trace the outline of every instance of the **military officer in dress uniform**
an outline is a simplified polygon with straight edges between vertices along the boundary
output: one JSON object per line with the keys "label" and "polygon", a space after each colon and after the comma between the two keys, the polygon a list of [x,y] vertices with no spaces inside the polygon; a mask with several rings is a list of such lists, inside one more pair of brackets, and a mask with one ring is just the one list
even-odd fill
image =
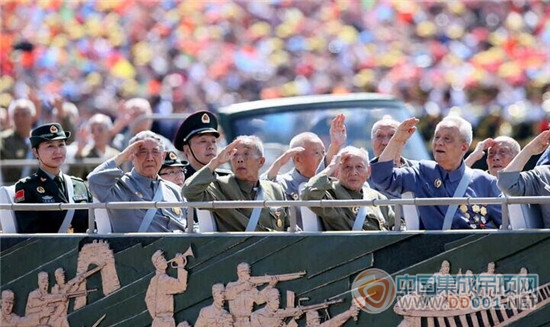
{"label": "military officer in dress uniform", "polygon": [[[59,123],[51,123],[38,126],[32,130],[30,140],[33,153],[39,162],[39,168],[36,173],[17,182],[14,203],[69,203],[92,202],[92,196],[86,185],[82,179],[62,173],[61,168],[65,161],[66,155],[66,145],[65,141],[69,136],[71,132],[65,132]],[[15,211],[18,228],[18,232],[25,233],[52,233],[72,231],[85,233],[88,227],[88,210],[69,210],[65,211]]]}
{"label": "military officer in dress uniform", "polygon": [[[158,173],[162,165],[165,153],[163,140],[156,134],[150,131],[141,131],[131,139],[129,146],[116,156],[95,168],[88,176],[89,189],[100,202],[124,201],[183,202],[179,188],[175,185],[160,178]],[[185,214],[181,206],[172,208],[128,209],[108,209],[113,232],[119,233],[134,232],[161,232],[184,231],[186,220]],[[120,167],[127,162],[131,162],[133,166],[132,170],[126,174]]]}
{"label": "military officer in dress uniform", "polygon": [[[471,143],[473,134],[471,124],[459,116],[447,116],[437,124],[434,137],[432,143],[435,162],[426,160],[422,161],[411,167],[394,167],[394,160],[397,154],[414,132],[419,119],[410,118],[402,122],[394,135],[376,162],[372,163],[372,181],[384,190],[401,193],[412,192],[419,198],[435,197],[439,198],[446,197],[498,197],[500,193],[496,185],[496,178],[483,171],[466,167],[463,158]],[[497,205],[475,205],[450,206],[446,205],[418,206],[421,229],[458,229],[499,228],[501,224],[501,207]]]}
{"label": "military officer in dress uniform", "polygon": [[[227,146],[207,164],[186,180],[182,192],[185,198],[190,201],[217,201],[240,200],[285,200],[284,191],[280,185],[270,181],[260,180],[259,172],[265,161],[263,153],[263,144],[257,136],[240,136]],[[289,226],[288,214],[283,207],[254,209],[249,208],[231,209],[212,209],[214,217],[219,231],[252,231],[256,230],[263,231],[285,231]],[[215,173],[216,168],[229,161],[233,174],[221,176]]]}
{"label": "military officer in dress uniform", "polygon": [[[188,116],[181,125],[177,132],[176,136],[174,140],[174,145],[176,149],[183,151],[189,164],[186,168],[185,178],[188,178],[201,168],[210,162],[210,160],[216,156],[217,152],[217,140],[221,134],[217,131],[218,123],[215,115],[207,111],[199,111]],[[228,175],[230,171],[217,169],[216,173],[222,175]]]}
{"label": "military officer in dress uniform", "polygon": [[171,182],[181,187],[184,185],[186,168],[189,164],[187,161],[181,161],[178,157],[175,151],[167,151],[164,161],[160,170],[159,174],[163,179]]}

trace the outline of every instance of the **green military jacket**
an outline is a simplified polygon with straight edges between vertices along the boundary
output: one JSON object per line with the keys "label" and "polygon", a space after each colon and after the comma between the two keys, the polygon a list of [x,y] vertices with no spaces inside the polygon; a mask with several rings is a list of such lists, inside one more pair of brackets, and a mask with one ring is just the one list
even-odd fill
{"label": "green military jacket", "polygon": [[[363,195],[366,191],[366,199],[387,199],[383,194],[367,186],[363,186],[362,193],[345,188],[337,179],[329,178],[326,174],[322,173],[311,178],[301,193],[302,200],[319,200],[323,199],[334,200],[341,200],[364,199]],[[311,210],[321,218],[325,231],[339,231],[352,230],[359,207],[311,207]],[[390,206],[367,206],[367,213],[365,221],[363,225],[363,230],[389,230],[394,224],[394,213]]]}
{"label": "green military jacket", "polygon": [[[233,174],[229,175],[221,176],[215,174],[206,166],[199,170],[185,181],[182,191],[182,195],[189,201],[220,201],[243,200],[254,200],[243,193],[238,181]],[[245,231],[250,217],[254,208],[241,208],[239,209],[213,209],[212,212],[217,225],[218,231],[224,232],[229,231]],[[256,231],[286,231],[290,225],[286,208],[264,208],[261,211]],[[264,200],[285,200],[284,192],[281,186],[273,182],[260,179],[259,184],[264,193]]]}
{"label": "green military jacket", "polygon": [[[66,196],[55,183],[43,170],[39,169],[36,173],[23,179],[16,183],[16,191],[14,199],[14,203],[70,203]],[[57,233],[65,217],[67,211],[15,211],[18,229],[18,233]],[[73,199],[74,203],[92,202],[92,196],[87,186],[82,179],[70,176],[74,191]],[[76,210],[73,217],[71,225],[74,232],[85,233],[88,227],[88,210]]]}

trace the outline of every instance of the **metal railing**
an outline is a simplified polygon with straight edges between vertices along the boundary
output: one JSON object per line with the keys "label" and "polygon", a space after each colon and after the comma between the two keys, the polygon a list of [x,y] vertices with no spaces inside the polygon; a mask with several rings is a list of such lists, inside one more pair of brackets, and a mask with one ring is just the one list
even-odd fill
{"label": "metal railing", "polygon": [[[149,201],[137,202],[84,203],[23,204],[0,204],[0,209],[16,211],[22,210],[31,211],[57,211],[73,209],[89,209],[89,226],[94,226],[96,209],[127,209],[172,208],[176,207],[194,209],[217,209],[222,208],[226,209],[249,208],[260,207],[264,208],[285,207],[290,209],[290,225],[289,233],[296,232],[296,208],[304,206],[309,207],[344,207],[369,206],[393,206],[395,213],[395,231],[401,231],[402,205],[412,205],[416,206],[464,204],[469,205],[502,205],[502,229],[509,229],[510,219],[508,205],[515,204],[550,204],[550,196],[526,196],[524,197],[503,197],[471,198],[467,197],[457,198],[423,198],[358,200],[322,200],[304,201],[300,200],[294,201],[218,201],[196,202],[153,202]],[[187,226],[193,226],[194,220],[194,210],[188,210]],[[93,228],[89,228],[88,233],[92,234],[96,232]],[[186,233],[194,233],[192,228],[188,228]]]}

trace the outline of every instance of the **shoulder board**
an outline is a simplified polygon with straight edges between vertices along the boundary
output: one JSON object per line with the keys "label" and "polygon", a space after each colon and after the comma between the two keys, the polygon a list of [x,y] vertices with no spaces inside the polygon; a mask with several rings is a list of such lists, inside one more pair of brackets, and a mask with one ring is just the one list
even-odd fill
{"label": "shoulder board", "polygon": [[33,173],[33,175],[25,177],[21,179],[16,183],[19,183],[24,184],[32,180],[32,178],[34,175]]}

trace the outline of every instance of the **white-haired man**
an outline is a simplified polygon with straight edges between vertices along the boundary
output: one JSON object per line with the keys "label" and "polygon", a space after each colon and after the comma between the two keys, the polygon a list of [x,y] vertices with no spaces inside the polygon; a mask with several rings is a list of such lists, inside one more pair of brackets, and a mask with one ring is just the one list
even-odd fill
{"label": "white-haired man", "polygon": [[[416,129],[416,125],[419,120],[415,118],[410,118],[401,123],[398,129],[376,162],[372,163],[372,181],[382,189],[398,193],[413,192],[418,198],[467,197],[497,197],[500,193],[496,185],[496,178],[485,172],[468,168],[464,163],[463,158],[471,143],[473,134],[471,123],[457,116],[447,116],[437,124],[432,144],[435,161],[424,160],[411,167],[394,167],[394,161],[395,157]],[[457,205],[444,205],[422,206],[417,207],[420,217],[420,229],[456,229],[499,228],[501,224],[501,210],[499,205],[479,205],[461,205],[459,211]]]}
{"label": "white-haired man", "polygon": [[[370,175],[370,168],[368,154],[366,150],[351,146],[347,146],[339,152],[325,169],[310,179],[301,194],[303,200],[319,200],[323,199],[336,200],[342,200],[363,199],[367,200],[380,199],[387,199],[384,195],[377,191],[370,188],[366,182]],[[347,230],[388,230],[394,225],[394,212],[389,206],[363,206],[361,207],[314,207],[310,208],[322,219],[325,231]],[[331,177],[336,171],[338,178]]]}

